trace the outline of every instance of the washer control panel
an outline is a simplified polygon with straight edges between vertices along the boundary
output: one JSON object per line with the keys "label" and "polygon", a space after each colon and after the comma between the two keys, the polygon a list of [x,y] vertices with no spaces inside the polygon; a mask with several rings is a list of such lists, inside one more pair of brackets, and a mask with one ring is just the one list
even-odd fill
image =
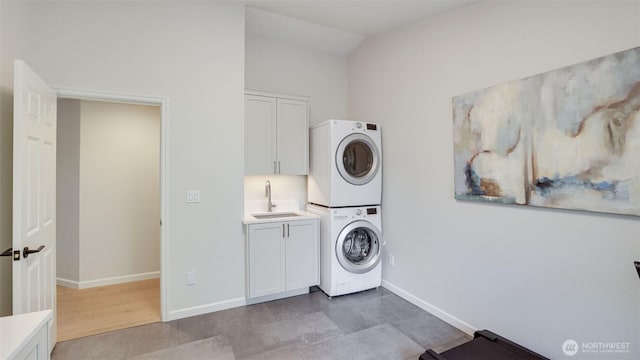
{"label": "washer control panel", "polygon": [[372,207],[345,208],[333,209],[332,214],[334,218],[352,218],[350,219],[365,218],[372,216],[379,215],[379,207]]}

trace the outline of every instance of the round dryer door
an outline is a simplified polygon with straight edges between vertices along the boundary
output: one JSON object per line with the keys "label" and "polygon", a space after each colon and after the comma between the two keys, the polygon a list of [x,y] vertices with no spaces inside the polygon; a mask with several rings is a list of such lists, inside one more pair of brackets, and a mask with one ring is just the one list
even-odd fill
{"label": "round dryer door", "polygon": [[354,185],[364,185],[371,181],[375,176],[378,171],[379,163],[379,152],[377,147],[371,138],[364,134],[358,133],[354,133],[344,138],[339,145],[336,154],[336,163],[338,171],[344,180]]}
{"label": "round dryer door", "polygon": [[336,245],[336,252],[339,263],[346,270],[353,273],[364,273],[369,271],[377,265],[381,259],[381,246],[382,238],[379,230],[368,221],[360,220],[351,223],[344,228],[338,237]]}

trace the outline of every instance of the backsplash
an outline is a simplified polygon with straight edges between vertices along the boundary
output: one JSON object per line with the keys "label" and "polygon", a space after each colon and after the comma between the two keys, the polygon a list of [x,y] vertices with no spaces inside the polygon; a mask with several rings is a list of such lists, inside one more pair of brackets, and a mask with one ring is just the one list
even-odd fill
{"label": "backsplash", "polygon": [[[307,201],[307,176],[274,175],[257,176],[245,176],[244,181],[244,191],[245,213],[249,210],[247,206],[259,206],[258,201],[261,204],[266,204],[265,189],[265,183],[268,179],[271,184],[272,196],[272,200],[276,205],[280,205],[278,201],[282,202],[286,201],[287,210],[282,207],[276,207],[273,211],[293,210],[304,209]],[[292,210],[288,207],[296,207]],[[294,204],[297,199],[297,206]]]}

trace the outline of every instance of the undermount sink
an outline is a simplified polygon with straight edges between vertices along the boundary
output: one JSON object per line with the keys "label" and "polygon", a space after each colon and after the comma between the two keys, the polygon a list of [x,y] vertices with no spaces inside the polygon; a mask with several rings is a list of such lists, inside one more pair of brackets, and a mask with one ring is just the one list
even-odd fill
{"label": "undermount sink", "polygon": [[282,212],[280,213],[266,213],[252,214],[253,217],[257,219],[266,219],[279,218],[296,217],[301,215],[291,212]]}

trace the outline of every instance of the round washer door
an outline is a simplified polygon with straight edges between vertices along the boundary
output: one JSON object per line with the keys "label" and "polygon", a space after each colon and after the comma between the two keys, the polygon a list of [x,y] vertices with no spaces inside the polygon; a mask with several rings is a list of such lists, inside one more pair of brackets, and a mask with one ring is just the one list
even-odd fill
{"label": "round washer door", "polygon": [[369,271],[380,263],[382,250],[381,246],[382,238],[380,231],[368,221],[358,220],[347,225],[340,233],[337,240],[335,249],[338,261],[343,268],[352,273],[364,273]]}
{"label": "round washer door", "polygon": [[343,179],[353,185],[363,185],[368,183],[374,178],[378,171],[380,160],[379,152],[377,147],[373,140],[367,135],[359,133],[353,133],[344,138],[339,145],[336,154],[336,163],[338,171]]}

